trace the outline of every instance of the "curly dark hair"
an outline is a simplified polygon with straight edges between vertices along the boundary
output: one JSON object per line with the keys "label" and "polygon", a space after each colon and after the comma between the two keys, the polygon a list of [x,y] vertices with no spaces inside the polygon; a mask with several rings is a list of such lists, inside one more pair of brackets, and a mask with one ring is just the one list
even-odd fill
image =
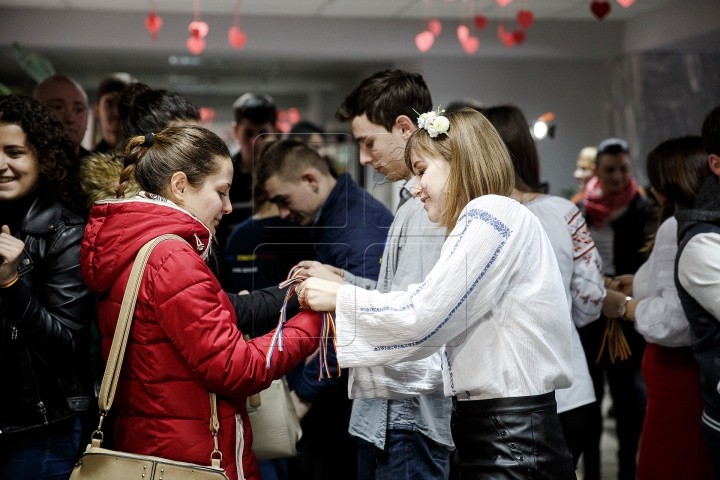
{"label": "curly dark hair", "polygon": [[17,125],[23,130],[27,137],[28,143],[38,162],[41,181],[41,187],[46,186],[53,193],[55,197],[68,207],[76,212],[81,210],[81,203],[78,197],[79,188],[78,179],[78,161],[75,146],[67,135],[61,122],[53,117],[40,103],[30,97],[22,95],[2,95],[0,99],[0,123]]}

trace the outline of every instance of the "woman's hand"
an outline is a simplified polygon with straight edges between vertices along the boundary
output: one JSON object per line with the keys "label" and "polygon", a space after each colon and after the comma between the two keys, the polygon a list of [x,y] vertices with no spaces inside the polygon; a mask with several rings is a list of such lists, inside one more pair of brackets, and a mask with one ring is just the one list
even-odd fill
{"label": "woman's hand", "polygon": [[627,296],[633,296],[633,287],[634,275],[627,274],[619,276],[610,278],[611,277],[605,277],[605,285],[606,289],[619,291]]}
{"label": "woman's hand", "polygon": [[299,273],[299,275],[318,278],[342,284],[346,282],[342,276],[342,270],[336,267],[315,261],[303,261],[298,264],[304,268]]}
{"label": "woman's hand", "polygon": [[309,308],[315,311],[322,312],[328,312],[336,310],[336,303],[337,293],[341,285],[338,283],[318,278],[309,278],[300,284],[296,290],[301,308]]}
{"label": "woman's hand", "polygon": [[[609,318],[617,318],[620,305],[625,300],[628,295],[620,291],[608,289],[606,296],[603,302],[602,313]],[[635,312],[638,302],[636,299],[632,299],[626,303],[626,310],[624,318],[626,320],[634,322],[635,320]]]}
{"label": "woman's hand", "polygon": [[5,285],[13,281],[18,276],[18,269],[24,246],[24,242],[12,236],[8,225],[3,225],[0,232],[0,259],[2,262],[0,265],[0,286]]}

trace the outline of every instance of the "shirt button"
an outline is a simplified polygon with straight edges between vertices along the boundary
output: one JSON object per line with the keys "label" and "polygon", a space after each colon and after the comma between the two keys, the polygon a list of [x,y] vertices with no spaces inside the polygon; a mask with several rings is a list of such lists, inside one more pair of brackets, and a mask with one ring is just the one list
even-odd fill
{"label": "shirt button", "polygon": [[28,266],[30,264],[30,260],[26,258],[22,260],[22,264],[25,266]]}
{"label": "shirt button", "polygon": [[506,435],[506,431],[502,430],[504,431],[500,431],[501,436],[505,436]]}
{"label": "shirt button", "polygon": [[516,448],[516,444],[514,443],[510,443],[509,445],[511,449],[515,449]]}

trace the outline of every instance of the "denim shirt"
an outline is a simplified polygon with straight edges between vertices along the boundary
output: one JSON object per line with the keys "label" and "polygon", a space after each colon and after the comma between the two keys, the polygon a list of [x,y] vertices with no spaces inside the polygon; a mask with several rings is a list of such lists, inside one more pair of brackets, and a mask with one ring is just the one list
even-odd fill
{"label": "denim shirt", "polygon": [[[389,231],[383,255],[378,282],[345,273],[349,282],[367,289],[376,289],[383,293],[395,290],[404,290],[411,284],[421,283],[438,260],[445,238],[445,230],[430,221],[419,198],[412,198],[410,193],[415,180],[413,177],[401,190],[401,202]],[[384,449],[387,429],[418,431],[438,443],[449,448],[454,447],[450,430],[452,399],[445,397],[442,388],[429,395],[394,400],[354,398],[349,428],[350,434],[368,441],[380,449]]]}

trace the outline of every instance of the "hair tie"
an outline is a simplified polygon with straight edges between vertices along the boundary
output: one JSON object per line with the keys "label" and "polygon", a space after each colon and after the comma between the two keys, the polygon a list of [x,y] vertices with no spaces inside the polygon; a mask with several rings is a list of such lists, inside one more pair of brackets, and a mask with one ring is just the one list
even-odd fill
{"label": "hair tie", "polygon": [[141,146],[144,147],[149,148],[153,146],[154,142],[154,133],[150,133],[145,135],[145,137],[144,141]]}

